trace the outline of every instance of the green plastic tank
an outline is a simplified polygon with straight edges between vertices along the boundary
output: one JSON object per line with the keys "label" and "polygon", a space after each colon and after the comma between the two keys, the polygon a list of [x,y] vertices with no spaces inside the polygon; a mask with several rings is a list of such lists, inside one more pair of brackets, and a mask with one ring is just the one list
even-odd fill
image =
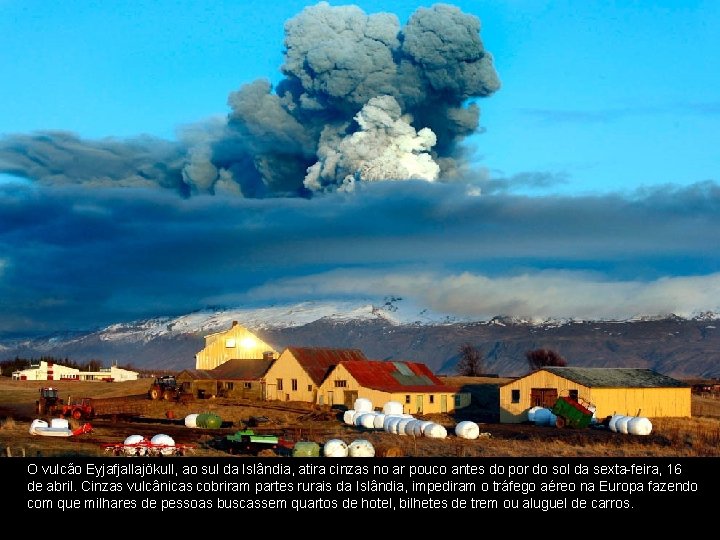
{"label": "green plastic tank", "polygon": [[292,453],[293,457],[320,457],[320,445],[315,442],[303,441],[299,441],[294,445]]}
{"label": "green plastic tank", "polygon": [[212,413],[202,413],[197,416],[196,421],[196,426],[200,428],[205,428],[216,429],[221,427],[222,421],[221,417],[216,414]]}

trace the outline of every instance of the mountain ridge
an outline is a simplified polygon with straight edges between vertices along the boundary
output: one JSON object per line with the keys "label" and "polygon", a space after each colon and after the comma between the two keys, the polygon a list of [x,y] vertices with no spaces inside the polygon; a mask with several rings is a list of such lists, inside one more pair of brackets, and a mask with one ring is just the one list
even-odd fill
{"label": "mountain ridge", "polygon": [[94,331],[57,333],[49,336],[0,340],[0,359],[14,358],[65,357],[78,361],[94,359],[132,366],[138,369],[186,369],[195,367],[194,354],[203,348],[205,335],[226,330],[236,321],[279,350],[290,345],[359,348],[370,358],[382,360],[405,360],[423,362],[438,374],[453,374],[460,344],[471,343],[483,353],[486,372],[516,377],[527,372],[526,351],[536,348],[551,348],[563,356],[571,366],[622,367],[645,367],[679,378],[702,377],[720,377],[720,336],[714,323],[720,321],[720,316],[714,312],[702,312],[685,317],[672,314],[661,316],[639,316],[624,320],[530,319],[498,316],[483,320],[474,320],[417,308],[393,296],[380,302],[308,302],[260,308],[212,308],[175,317],[167,316],[110,325]]}

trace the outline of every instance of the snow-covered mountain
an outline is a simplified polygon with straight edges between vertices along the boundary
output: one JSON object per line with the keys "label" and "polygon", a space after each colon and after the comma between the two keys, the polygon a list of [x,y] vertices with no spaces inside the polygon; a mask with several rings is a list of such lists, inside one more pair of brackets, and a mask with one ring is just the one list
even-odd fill
{"label": "snow-covered mountain", "polygon": [[185,315],[114,324],[92,332],[75,332],[35,338],[0,341],[0,359],[52,357],[86,361],[92,359],[150,369],[181,369],[194,367],[194,354],[204,346],[205,335],[230,328],[233,321],[237,321],[280,350],[288,345],[361,348],[370,358],[421,361],[440,374],[453,372],[460,344],[471,343],[484,353],[486,371],[503,375],[519,375],[527,370],[524,352],[536,348],[552,348],[565,357],[569,365],[601,366],[650,367],[669,375],[720,377],[720,335],[717,330],[720,315],[708,311],[686,318],[674,315],[633,318],[625,321],[529,320],[500,316],[481,321],[456,317],[422,308],[396,297],[388,297],[379,302],[364,301],[312,302],[257,308],[218,308],[199,311]]}

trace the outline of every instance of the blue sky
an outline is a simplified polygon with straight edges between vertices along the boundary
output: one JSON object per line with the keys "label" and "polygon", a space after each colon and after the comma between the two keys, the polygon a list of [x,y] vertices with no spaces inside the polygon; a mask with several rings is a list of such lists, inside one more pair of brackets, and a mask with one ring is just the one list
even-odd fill
{"label": "blue sky", "polygon": [[[454,3],[481,19],[483,42],[493,55],[503,89],[482,103],[481,124],[486,132],[470,139],[477,145],[477,159],[499,177],[542,171],[564,182],[551,189],[565,193],[617,190],[666,183],[687,184],[716,178],[720,153],[709,151],[720,143],[719,101],[720,73],[720,6],[715,2],[587,2],[524,0]],[[281,76],[283,23],[311,2],[275,2],[270,10],[265,2],[119,1],[103,3],[69,1],[58,3],[4,0],[0,5],[0,65],[5,81],[0,87],[0,133],[11,134],[50,129],[67,130],[89,138],[146,134],[174,139],[178,127],[212,116],[228,114],[227,93],[262,76],[277,82]],[[402,1],[398,2],[356,2],[367,13],[392,10],[403,23],[417,7],[432,5]]]}
{"label": "blue sky", "polygon": [[[607,318],[720,309],[718,174],[720,167],[720,6],[715,2],[587,2],[520,0],[450,3],[460,9],[459,27],[478,17],[485,64],[473,55],[474,72],[444,72],[434,62],[458,51],[428,51],[433,39],[424,33],[410,52],[411,32],[406,32],[406,56],[422,78],[420,98],[409,78],[393,82],[394,101],[369,101],[382,85],[357,75],[387,73],[383,45],[393,46],[392,20],[379,19],[365,30],[372,40],[362,42],[363,63],[355,63],[341,42],[326,34],[329,22],[358,14],[338,11],[338,1],[298,19],[308,2],[221,2],[166,1],[58,2],[0,0],[0,302],[0,335],[79,328],[147,316],[180,313],[212,304],[280,303],[312,298],[397,294],[441,311],[480,318],[501,314],[535,317]],[[403,154],[387,139],[366,156],[390,146],[396,159],[359,164],[350,158],[362,136],[380,128],[413,149]],[[429,14],[430,2],[354,2],[366,16],[392,12],[401,30],[419,7]],[[318,50],[331,55],[337,71],[310,81],[297,59],[317,59]],[[285,22],[292,20],[317,32],[317,43],[293,33],[293,56],[284,54]],[[451,36],[452,12],[437,12],[415,27]],[[277,93],[293,77],[304,82],[303,97],[290,107]],[[351,117],[362,109],[367,127],[350,137]],[[449,94],[447,116],[433,117],[437,100]],[[482,48],[468,39],[458,48],[471,55]],[[479,106],[479,121],[465,111],[471,102]],[[329,17],[319,27],[311,26],[315,16]],[[352,67],[339,85],[341,66]]]}

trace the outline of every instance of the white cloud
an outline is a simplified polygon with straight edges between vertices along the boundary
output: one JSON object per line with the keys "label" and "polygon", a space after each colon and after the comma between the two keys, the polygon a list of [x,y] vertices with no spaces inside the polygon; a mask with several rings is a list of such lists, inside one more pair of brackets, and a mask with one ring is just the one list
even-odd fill
{"label": "white cloud", "polygon": [[665,315],[673,313],[684,317],[704,311],[720,311],[720,273],[688,277],[668,277],[647,282],[607,280],[589,272],[557,271],[545,271],[506,277],[491,277],[472,273],[442,274],[435,272],[412,272],[379,273],[337,270],[311,276],[276,280],[251,290],[245,297],[254,301],[287,298],[328,298],[352,295],[360,296],[399,295],[437,312],[483,320],[499,315],[513,316],[534,320],[553,318],[598,319],[620,320],[640,315]]}

